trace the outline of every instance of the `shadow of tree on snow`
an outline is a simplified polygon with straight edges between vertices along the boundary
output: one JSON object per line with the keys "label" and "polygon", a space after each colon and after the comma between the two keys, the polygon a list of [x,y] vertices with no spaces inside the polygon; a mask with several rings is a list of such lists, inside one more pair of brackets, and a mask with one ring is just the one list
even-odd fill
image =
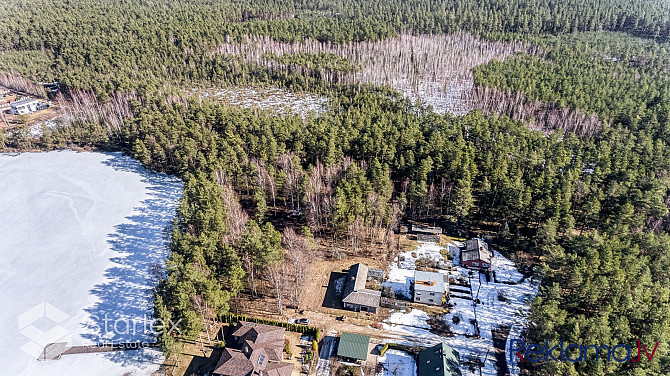
{"label": "shadow of tree on snow", "polygon": [[[139,162],[118,153],[108,153],[112,157],[103,163],[117,170],[141,175],[144,183],[148,184],[147,191],[148,196],[134,209],[133,214],[125,218],[124,223],[115,226],[115,232],[109,235],[108,241],[112,250],[119,254],[109,260],[115,264],[105,271],[106,281],[95,286],[90,293],[99,301],[86,310],[93,322],[86,325],[87,333],[82,336],[91,343],[120,343],[141,341],[154,342],[156,338],[152,332],[151,323],[153,308],[153,289],[157,282],[157,278],[165,269],[165,262],[168,252],[168,237],[175,210],[183,191],[183,185],[179,178],[146,170]],[[113,352],[103,354],[116,362],[121,364],[156,362],[155,352],[137,351]]]}

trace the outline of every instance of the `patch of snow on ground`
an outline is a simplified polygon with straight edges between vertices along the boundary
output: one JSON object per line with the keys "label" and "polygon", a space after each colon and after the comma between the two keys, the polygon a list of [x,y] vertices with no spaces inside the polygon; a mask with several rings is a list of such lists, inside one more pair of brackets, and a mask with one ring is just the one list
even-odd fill
{"label": "patch of snow on ground", "polygon": [[245,108],[256,108],[264,110],[268,110],[277,113],[285,113],[290,112],[304,118],[306,118],[312,114],[318,116],[324,112],[328,111],[328,99],[324,97],[308,93],[294,93],[278,87],[261,88],[247,87],[232,87],[215,90],[207,90],[195,92],[202,97],[210,97],[228,104]]}
{"label": "patch of snow on ground", "polygon": [[496,281],[503,283],[518,283],[522,281],[524,277],[516,268],[512,261],[502,256],[498,251],[494,251],[494,258],[492,264],[494,272],[495,270]]}
{"label": "patch of snow on ground", "polygon": [[408,353],[400,350],[390,349],[382,356],[378,357],[378,361],[382,367],[382,371],[380,374],[383,376],[417,376],[417,366],[414,357]]}
{"label": "patch of snow on ground", "polygon": [[335,280],[335,289],[337,294],[340,295],[343,293],[343,289],[345,280],[345,277],[341,277]]}
{"label": "patch of snow on ground", "polygon": [[403,298],[411,300],[411,286],[414,280],[414,270],[404,269],[396,267],[391,267],[389,272],[388,279],[382,283],[382,287],[390,287],[394,292],[397,298]]}
{"label": "patch of snow on ground", "polygon": [[388,323],[393,324],[409,326],[415,327],[419,328],[430,329],[430,325],[426,322],[430,317],[427,313],[418,309],[412,309],[409,313],[401,312],[393,312],[387,320]]}
{"label": "patch of snow on ground", "polygon": [[135,351],[69,355],[53,361],[37,361],[38,354],[48,342],[67,342],[71,345],[141,341],[154,342],[156,336],[143,326],[143,320],[152,314],[152,287],[155,282],[154,270],[163,268],[167,249],[166,229],[170,226],[177,203],[182,193],[182,183],[176,178],[147,171],[136,161],[119,153],[79,153],[66,152],[26,153],[13,156],[0,154],[0,207],[4,213],[0,225],[0,253],[4,261],[0,267],[0,298],[4,305],[0,313],[0,360],[3,374],[32,376],[39,375],[149,375],[158,369],[164,358],[159,351],[146,349]]}
{"label": "patch of snow on ground", "polygon": [[429,259],[435,261],[444,261],[444,257],[440,252],[443,248],[434,243],[428,242],[419,242],[417,248],[413,250],[400,253],[399,256],[394,259],[394,263],[390,266],[388,279],[382,283],[382,286],[390,287],[398,297],[412,300],[411,287],[414,281],[414,272],[416,268],[416,261],[419,259]]}

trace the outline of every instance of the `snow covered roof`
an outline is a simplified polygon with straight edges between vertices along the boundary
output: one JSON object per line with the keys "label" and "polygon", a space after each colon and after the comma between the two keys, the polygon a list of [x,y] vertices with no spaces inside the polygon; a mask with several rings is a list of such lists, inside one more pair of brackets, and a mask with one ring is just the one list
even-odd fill
{"label": "snow covered roof", "polygon": [[414,286],[415,290],[430,292],[436,292],[441,294],[445,294],[445,289],[444,276],[440,273],[421,271],[415,271],[415,279]]}

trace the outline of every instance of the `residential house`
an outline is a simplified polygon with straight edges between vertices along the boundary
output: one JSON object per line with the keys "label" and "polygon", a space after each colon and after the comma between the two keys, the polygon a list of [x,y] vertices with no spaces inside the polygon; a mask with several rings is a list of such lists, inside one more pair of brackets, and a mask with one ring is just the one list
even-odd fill
{"label": "residential house", "polygon": [[461,376],[460,366],[459,353],[443,342],[439,342],[441,343],[422,351],[418,355],[418,372],[417,376]]}
{"label": "residential house", "polygon": [[37,100],[30,98],[25,98],[27,99],[22,99],[14,102],[10,104],[10,108],[13,115],[23,115],[30,114],[34,112],[38,111],[39,102]]}
{"label": "residential house", "polygon": [[367,360],[368,350],[371,337],[363,335],[343,332],[340,337],[338,347],[337,356],[343,361],[351,363],[359,363]]}
{"label": "residential house", "polygon": [[443,305],[446,290],[445,286],[444,275],[440,273],[421,271],[415,271],[414,290],[414,302],[432,305]]}
{"label": "residential house", "polygon": [[438,227],[432,227],[424,226],[416,224],[411,224],[411,232],[417,236],[417,240],[421,241],[438,243],[440,240],[440,236],[442,233],[442,229]]}
{"label": "residential house", "polygon": [[479,238],[475,238],[466,241],[465,245],[465,249],[461,251],[461,265],[473,269],[485,271],[490,271],[493,257],[492,252],[489,250],[488,245],[485,241]]}
{"label": "residential house", "polygon": [[239,322],[233,331],[212,375],[227,376],[290,376],[293,369],[293,364],[282,361],[285,329],[280,327],[247,322]]}
{"label": "residential house", "polygon": [[368,267],[360,263],[351,266],[345,281],[342,300],[344,308],[353,310],[357,312],[362,311],[376,313],[380,304],[381,292],[375,290],[367,289],[366,285],[368,274]]}

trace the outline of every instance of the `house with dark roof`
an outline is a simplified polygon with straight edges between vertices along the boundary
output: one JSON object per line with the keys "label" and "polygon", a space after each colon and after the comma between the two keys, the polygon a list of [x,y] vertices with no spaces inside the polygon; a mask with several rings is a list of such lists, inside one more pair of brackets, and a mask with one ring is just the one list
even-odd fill
{"label": "house with dark roof", "polygon": [[293,369],[293,364],[282,361],[285,328],[247,322],[239,322],[232,332],[231,337],[216,366],[213,375],[228,376],[290,376]]}
{"label": "house with dark roof", "polygon": [[438,227],[433,227],[425,226],[417,224],[411,224],[411,232],[417,235],[417,240],[421,241],[430,242],[436,242],[436,243],[440,241],[440,236],[442,233],[442,229]]}
{"label": "house with dark roof", "polygon": [[362,311],[376,313],[380,305],[381,293],[380,291],[365,288],[368,275],[368,267],[360,263],[351,266],[346,277],[343,293],[342,301],[345,309],[350,309],[357,312]]}
{"label": "house with dark roof", "polygon": [[485,271],[491,270],[493,256],[491,251],[489,250],[488,245],[485,241],[479,238],[472,238],[474,239],[467,240],[465,244],[465,249],[461,251],[461,265],[473,269]]}
{"label": "house with dark roof", "polygon": [[417,362],[418,372],[417,376],[461,376],[460,366],[459,353],[443,342],[439,342],[441,343],[422,351],[418,355],[418,360]]}
{"label": "house with dark roof", "polygon": [[432,305],[441,305],[443,304],[446,291],[445,276],[443,274],[439,273],[423,271],[415,271],[414,290],[414,302]]}
{"label": "house with dark roof", "polygon": [[343,332],[340,337],[338,347],[337,356],[343,361],[353,363],[359,363],[367,360],[368,350],[370,339],[370,337],[363,335]]}

